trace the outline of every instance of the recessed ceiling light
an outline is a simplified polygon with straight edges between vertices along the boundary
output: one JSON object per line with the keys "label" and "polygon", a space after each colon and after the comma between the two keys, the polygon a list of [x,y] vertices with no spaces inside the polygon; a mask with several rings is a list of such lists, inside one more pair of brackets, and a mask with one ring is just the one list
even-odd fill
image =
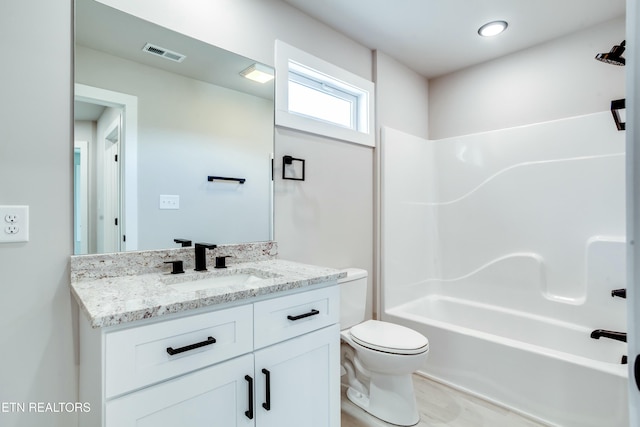
{"label": "recessed ceiling light", "polygon": [[508,25],[507,21],[492,21],[480,27],[478,31],[478,35],[485,37],[492,37],[497,35],[501,33],[507,29]]}

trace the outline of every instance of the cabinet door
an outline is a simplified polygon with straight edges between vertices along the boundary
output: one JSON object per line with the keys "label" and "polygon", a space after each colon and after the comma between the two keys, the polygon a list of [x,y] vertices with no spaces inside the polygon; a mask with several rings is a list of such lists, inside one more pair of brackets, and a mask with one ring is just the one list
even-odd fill
{"label": "cabinet door", "polygon": [[106,407],[106,427],[174,427],[178,426],[201,427],[221,426],[228,427],[240,426],[245,427],[254,425],[250,394],[252,392],[249,381],[245,377],[253,379],[253,355],[249,354],[208,368],[179,377],[107,402]]}
{"label": "cabinet door", "polygon": [[258,427],[340,427],[339,350],[339,326],[336,324],[320,330],[300,336],[255,352],[256,400],[256,421]]}

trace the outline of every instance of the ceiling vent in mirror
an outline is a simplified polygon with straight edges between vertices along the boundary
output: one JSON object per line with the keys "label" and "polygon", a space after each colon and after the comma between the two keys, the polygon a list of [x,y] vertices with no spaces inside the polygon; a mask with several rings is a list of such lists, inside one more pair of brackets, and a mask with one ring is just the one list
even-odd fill
{"label": "ceiling vent in mirror", "polygon": [[152,43],[147,43],[142,50],[148,53],[168,59],[177,62],[182,62],[186,57],[185,55],[175,52],[169,50],[156,45],[150,44]]}

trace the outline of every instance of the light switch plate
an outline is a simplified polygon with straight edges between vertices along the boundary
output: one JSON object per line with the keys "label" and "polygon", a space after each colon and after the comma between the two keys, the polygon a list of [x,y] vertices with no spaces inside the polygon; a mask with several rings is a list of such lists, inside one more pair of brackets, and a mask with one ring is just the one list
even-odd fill
{"label": "light switch plate", "polygon": [[0,207],[0,243],[29,242],[29,206],[5,205]]}
{"label": "light switch plate", "polygon": [[159,200],[159,209],[179,209],[179,195],[160,195]]}

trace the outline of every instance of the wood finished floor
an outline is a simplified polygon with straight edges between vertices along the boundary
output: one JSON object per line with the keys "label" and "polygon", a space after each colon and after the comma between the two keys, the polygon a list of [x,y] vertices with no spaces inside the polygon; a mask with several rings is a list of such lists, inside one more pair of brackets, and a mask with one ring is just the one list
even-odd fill
{"label": "wood finished floor", "polygon": [[[420,421],[417,427],[546,427],[546,425],[524,417],[511,411],[418,375],[414,375],[414,386],[420,414]],[[342,406],[341,427],[388,427],[392,426],[373,417],[349,401],[346,396],[346,387],[342,386]]]}

